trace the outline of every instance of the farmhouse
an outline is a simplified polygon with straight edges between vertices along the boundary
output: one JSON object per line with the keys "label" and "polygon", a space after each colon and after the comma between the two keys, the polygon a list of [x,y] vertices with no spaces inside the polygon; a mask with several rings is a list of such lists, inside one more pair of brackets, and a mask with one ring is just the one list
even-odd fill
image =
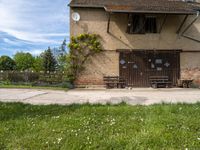
{"label": "farmhouse", "polygon": [[85,69],[79,76],[76,82],[77,85],[104,85],[104,76],[119,76],[124,78],[126,82],[126,86],[137,87],[147,87],[151,86],[151,78],[156,77],[165,77],[172,86],[176,86],[179,79],[194,80],[195,84],[200,85],[200,22],[199,18],[200,5],[198,1],[190,0],[71,0],[70,5],[70,14],[72,15],[76,14],[78,18],[71,18],[70,21],[71,29],[70,27],[71,36],[75,36],[84,33],[92,33],[100,35],[103,48],[103,52],[95,56],[85,64]]}

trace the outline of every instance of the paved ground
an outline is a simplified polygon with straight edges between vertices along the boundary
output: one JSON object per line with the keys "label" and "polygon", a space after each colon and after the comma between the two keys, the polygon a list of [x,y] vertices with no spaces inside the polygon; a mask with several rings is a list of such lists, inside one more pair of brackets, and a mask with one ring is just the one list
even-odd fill
{"label": "paved ground", "polygon": [[110,103],[116,104],[123,101],[129,104],[133,105],[138,104],[143,105],[147,105],[165,102],[166,103],[193,103],[200,102],[200,89],[155,89],[145,88],[147,89],[117,90],[71,90],[67,92],[63,91],[44,90],[26,89],[0,89],[0,101],[5,102],[20,102],[34,104],[40,104],[44,105],[51,104],[67,104],[80,103],[78,104],[86,103],[90,103],[94,104],[99,103],[103,104]]}

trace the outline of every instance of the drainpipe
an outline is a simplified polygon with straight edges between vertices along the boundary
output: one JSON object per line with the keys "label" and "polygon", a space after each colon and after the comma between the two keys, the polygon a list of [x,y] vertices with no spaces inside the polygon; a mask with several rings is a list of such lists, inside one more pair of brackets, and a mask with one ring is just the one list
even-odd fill
{"label": "drainpipe", "polygon": [[110,27],[111,15],[110,11],[108,14],[108,16],[107,29],[107,33],[110,33],[110,29],[109,31]]}

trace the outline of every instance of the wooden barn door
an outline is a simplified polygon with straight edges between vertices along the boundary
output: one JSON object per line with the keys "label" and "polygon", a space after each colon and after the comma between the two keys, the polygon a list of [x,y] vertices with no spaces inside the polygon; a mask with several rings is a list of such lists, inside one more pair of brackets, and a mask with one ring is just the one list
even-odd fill
{"label": "wooden barn door", "polygon": [[119,65],[120,71],[120,76],[125,77],[127,86],[134,87],[148,87],[150,86],[149,77],[152,76],[168,76],[173,85],[176,85],[177,81],[178,78],[179,80],[180,74],[180,53],[175,51],[159,51],[156,52],[152,51],[138,51],[134,52],[121,52],[120,55]]}
{"label": "wooden barn door", "polygon": [[147,87],[148,85],[147,65],[147,57],[145,57],[144,52],[131,52],[129,53],[121,53],[120,56],[120,76],[122,76],[126,79],[127,85],[127,86],[134,87]]}

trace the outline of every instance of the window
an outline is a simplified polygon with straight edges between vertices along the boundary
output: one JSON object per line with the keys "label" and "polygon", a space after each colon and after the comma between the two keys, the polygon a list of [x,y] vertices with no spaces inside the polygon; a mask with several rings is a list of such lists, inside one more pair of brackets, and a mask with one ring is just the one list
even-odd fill
{"label": "window", "polygon": [[152,17],[150,16],[149,18],[149,16],[145,18],[145,32],[148,33],[157,33],[157,28],[156,17]]}
{"label": "window", "polygon": [[128,31],[128,33],[133,34],[144,34],[145,32],[144,30],[145,20],[143,15],[129,15]]}
{"label": "window", "polygon": [[142,14],[129,14],[129,18],[127,30],[127,33],[132,34],[136,34],[153,33],[157,33],[157,21],[155,16],[146,16]]}

